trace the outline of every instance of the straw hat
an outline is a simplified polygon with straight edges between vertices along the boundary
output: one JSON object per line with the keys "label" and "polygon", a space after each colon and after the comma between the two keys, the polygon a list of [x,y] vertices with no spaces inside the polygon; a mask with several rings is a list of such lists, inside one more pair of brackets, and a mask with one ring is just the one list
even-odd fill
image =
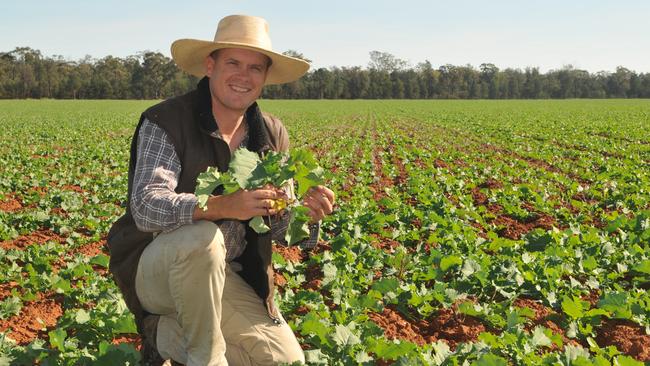
{"label": "straw hat", "polygon": [[309,68],[309,63],[300,59],[283,55],[272,50],[268,24],[263,18],[243,15],[232,15],[224,18],[220,21],[213,41],[208,41],[192,39],[179,39],[172,43],[171,48],[172,58],[181,69],[193,75],[200,77],[205,76],[205,68],[204,64],[205,58],[217,49],[228,48],[238,48],[256,51],[267,56],[272,60],[272,64],[268,70],[265,84],[281,84],[296,80],[306,73]]}

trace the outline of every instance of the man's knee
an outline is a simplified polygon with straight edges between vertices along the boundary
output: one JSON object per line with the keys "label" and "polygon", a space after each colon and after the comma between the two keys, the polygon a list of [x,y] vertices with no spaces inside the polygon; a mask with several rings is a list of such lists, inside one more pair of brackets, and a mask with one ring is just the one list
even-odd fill
{"label": "man's knee", "polygon": [[241,345],[233,344],[228,343],[226,349],[226,357],[229,363],[235,365],[267,365],[292,364],[295,362],[305,363],[305,359],[303,351],[295,340],[286,344],[275,344],[272,342],[264,341],[260,340],[252,345],[248,344],[246,348]]}
{"label": "man's knee", "polygon": [[179,230],[182,230],[182,243],[179,243],[177,253],[179,260],[204,260],[221,263],[225,263],[226,252],[223,235],[217,225],[209,221],[201,220],[194,224],[182,226]]}

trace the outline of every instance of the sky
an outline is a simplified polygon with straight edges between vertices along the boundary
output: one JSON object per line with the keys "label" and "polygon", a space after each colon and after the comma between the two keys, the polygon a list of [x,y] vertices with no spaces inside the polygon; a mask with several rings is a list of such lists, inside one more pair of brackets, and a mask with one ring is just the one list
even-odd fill
{"label": "sky", "polygon": [[650,0],[601,1],[597,0],[548,0],[544,1],[516,0],[471,1],[467,0],[426,1],[414,0],[384,1],[331,0],[326,2],[283,0],[247,1],[243,0],[181,1],[155,0],[51,0],[0,0],[0,53],[24,46],[39,50],[46,56],[60,55],[69,60],[78,60],[88,55],[97,59],[110,55],[124,57],[144,51],[156,51],[170,57],[169,45],[178,38],[212,39],[219,19],[229,14],[244,14],[260,16],[268,20],[273,47],[277,51],[295,50],[312,60],[312,68],[339,66],[368,66],[370,51],[388,52],[414,66],[428,59],[435,68],[445,64],[478,66],[483,63],[494,63],[499,69],[537,67],[543,72],[568,65],[591,72],[614,71],[618,65],[639,72],[650,72]]}

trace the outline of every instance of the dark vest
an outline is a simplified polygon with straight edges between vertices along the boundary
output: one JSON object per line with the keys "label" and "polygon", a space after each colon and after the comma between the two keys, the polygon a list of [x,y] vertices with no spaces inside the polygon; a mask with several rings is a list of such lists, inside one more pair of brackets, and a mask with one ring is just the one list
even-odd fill
{"label": "dark vest", "polygon": [[[197,89],[184,95],[167,100],[149,108],[142,114],[131,143],[130,158],[128,177],[128,203],[125,215],[116,221],[109,232],[107,243],[110,253],[109,269],[122,293],[128,307],[135,316],[138,329],[142,334],[142,320],[145,314],[137,297],[135,289],[135,280],[138,262],[144,249],[154,238],[152,233],[142,232],[137,229],[130,210],[130,201],[137,155],[137,139],[142,122],[146,119],[163,128],[173,144],[177,155],[180,160],[182,169],[176,190],[177,193],[194,193],[197,176],[209,167],[217,167],[220,172],[227,171],[231,156],[229,147],[223,140],[209,136],[217,127],[212,114],[211,101],[207,77],[199,82]],[[270,233],[258,235],[246,224],[246,248],[242,255],[234,260],[242,264],[242,270],[238,273],[255,291],[262,300],[270,316],[275,322],[279,322],[279,316],[273,302],[273,270],[271,260],[272,250]],[[256,103],[246,110],[245,116],[248,126],[249,138],[247,148],[261,155],[270,150],[281,151],[288,151],[288,134],[281,122],[272,116],[262,114]]]}

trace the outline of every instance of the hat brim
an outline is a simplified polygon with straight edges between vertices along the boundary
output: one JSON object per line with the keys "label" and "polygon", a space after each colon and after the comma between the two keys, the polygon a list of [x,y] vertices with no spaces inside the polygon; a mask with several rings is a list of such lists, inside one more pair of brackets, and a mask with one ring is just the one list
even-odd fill
{"label": "hat brim", "polygon": [[247,44],[231,42],[218,42],[190,39],[179,39],[172,43],[171,48],[172,58],[181,69],[190,74],[200,77],[206,76],[205,71],[205,58],[211,54],[215,50],[227,48],[235,48],[251,50],[261,53],[267,56],[272,60],[272,64],[268,70],[265,85],[279,84],[291,82],[297,80],[307,72],[310,66],[306,61],[274,52]]}

